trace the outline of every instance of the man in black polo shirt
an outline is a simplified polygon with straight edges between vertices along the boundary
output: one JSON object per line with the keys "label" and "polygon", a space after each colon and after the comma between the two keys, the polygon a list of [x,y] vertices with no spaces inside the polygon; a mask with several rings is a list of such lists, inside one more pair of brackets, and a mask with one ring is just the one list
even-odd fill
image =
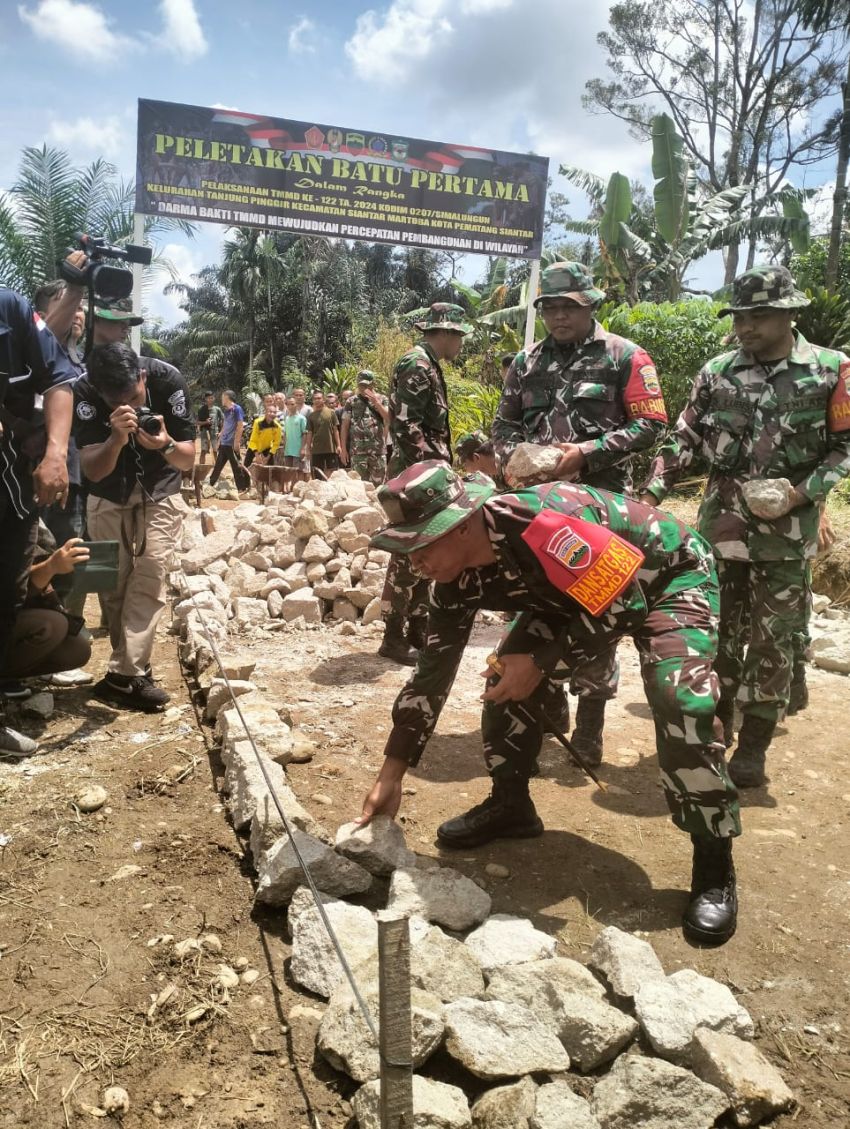
{"label": "man in black polo shirt", "polygon": [[179,535],[186,504],[180,496],[181,474],[193,467],[195,431],[187,386],[178,369],[154,358],[139,359],[127,345],[118,343],[96,346],[88,357],[88,375],[75,385],[74,431],[89,492],[87,515],[89,535],[93,541],[119,541],[119,576],[117,588],[103,597],[113,649],[106,676],[94,688],[95,695],[112,704],[144,710],[159,709],[168,701],[168,695],[153,683],[150,664],[157,622],[164,606],[164,578]]}

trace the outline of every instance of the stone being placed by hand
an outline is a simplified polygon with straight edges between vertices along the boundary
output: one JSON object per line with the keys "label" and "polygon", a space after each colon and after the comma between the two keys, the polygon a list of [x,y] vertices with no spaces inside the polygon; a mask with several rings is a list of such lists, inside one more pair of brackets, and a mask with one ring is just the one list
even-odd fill
{"label": "stone being placed by hand", "polygon": [[787,478],[765,479],[747,481],[743,485],[742,490],[745,502],[754,516],[764,519],[773,520],[783,516],[790,510],[794,495],[794,488]]}
{"label": "stone being placed by hand", "polygon": [[335,846],[340,853],[357,862],[372,874],[387,875],[399,868],[416,868],[415,854],[407,848],[401,827],[388,816],[377,815],[365,827],[352,822],[344,825],[337,832]]}
{"label": "stone being placed by hand", "polygon": [[504,471],[506,480],[512,487],[527,486],[553,481],[557,476],[557,468],[564,453],[558,448],[553,446],[542,446],[530,443],[520,443],[511,455]]}

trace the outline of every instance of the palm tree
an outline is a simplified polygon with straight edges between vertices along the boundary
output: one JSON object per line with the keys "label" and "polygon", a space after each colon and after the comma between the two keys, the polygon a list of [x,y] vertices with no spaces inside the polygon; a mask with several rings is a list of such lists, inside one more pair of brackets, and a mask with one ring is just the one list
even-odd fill
{"label": "palm tree", "polygon": [[[23,151],[17,181],[5,196],[0,196],[0,282],[29,295],[45,280],[55,277],[58,263],[77,242],[76,235],[81,232],[105,237],[110,243],[121,244],[132,241],[134,190],[132,185],[118,178],[116,167],[100,158],[83,169],[73,167],[66,153],[45,145],[41,148],[27,148]],[[166,230],[179,229],[191,237],[195,227],[182,221],[146,216],[144,233],[149,237]],[[167,260],[156,258],[154,268],[174,273]]]}

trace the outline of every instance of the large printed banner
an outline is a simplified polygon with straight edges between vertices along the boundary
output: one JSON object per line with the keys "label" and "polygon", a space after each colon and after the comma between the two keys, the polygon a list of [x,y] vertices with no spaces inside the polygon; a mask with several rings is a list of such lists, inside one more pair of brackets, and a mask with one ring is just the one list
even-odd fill
{"label": "large printed banner", "polygon": [[534,258],[540,257],[549,158],[393,136],[225,110],[146,100],[139,100],[136,210],[140,213],[227,224],[475,253]]}

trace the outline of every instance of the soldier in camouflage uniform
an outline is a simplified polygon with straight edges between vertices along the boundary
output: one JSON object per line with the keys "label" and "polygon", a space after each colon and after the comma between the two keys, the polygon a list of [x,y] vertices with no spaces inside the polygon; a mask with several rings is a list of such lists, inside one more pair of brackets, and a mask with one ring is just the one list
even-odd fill
{"label": "soldier in camouflage uniform", "polygon": [[357,377],[357,395],[352,397],[343,411],[341,429],[341,446],[344,454],[350,461],[351,468],[357,472],[361,478],[378,486],[385,480],[387,467],[386,457],[385,426],[390,416],[386,402],[375,390],[375,374],[369,370],[362,370]]}
{"label": "soldier in camouflage uniform", "polygon": [[[540,295],[536,298],[548,335],[531,349],[517,354],[506,378],[492,433],[495,447],[508,486],[513,485],[508,459],[520,442],[558,446],[564,451],[556,476],[618,493],[631,492],[631,454],[652,446],[661,436],[668,417],[653,359],[635,343],[604,330],[593,315],[605,296],[582,263],[558,262],[543,270]],[[589,764],[601,763],[605,705],[616,693],[619,675],[615,641],[610,646],[573,671],[571,691],[579,697],[573,741]]]}
{"label": "soldier in camouflage uniform", "polygon": [[[803,650],[806,619],[807,567],[817,548],[819,509],[830,489],[850,472],[850,360],[838,351],[809,344],[793,327],[794,311],[809,303],[784,267],[757,267],[734,280],[732,305],[720,315],[731,312],[740,347],[710,360],[696,377],[686,406],[652,466],[642,498],[660,502],[678,476],[699,454],[709,463],[709,477],[697,525],[717,556],[721,593],[720,647],[716,666],[722,688],[718,712],[730,746],[736,696],[743,713],[743,724],[728,770],[738,787],[757,787],[765,782],[765,757],[777,723],[788,705],[794,652]],[[745,501],[749,482],[774,479],[785,497],[773,518],[759,516]]]}
{"label": "soldier in camouflage uniform", "polygon": [[381,487],[378,494],[391,523],[372,537],[373,546],[410,554],[415,566],[433,581],[427,642],[412,676],[395,701],[384,766],[366,800],[362,818],[398,812],[404,771],[418,762],[449,693],[479,608],[520,612],[500,650],[502,674],[488,677],[482,721],[485,758],[493,784],[489,799],[439,827],[438,839],[445,846],[465,849],[501,837],[535,837],[544,831],[528,792],[542,740],[541,689],[551,676],[568,678],[572,667],[625,635],[631,635],[639,652],[646,696],[653,713],[662,782],[675,825],[693,837],[694,865],[691,897],[683,922],[688,936],[703,942],[724,942],[734,931],[737,905],[730,839],[741,832],[736,792],[726,774],[722,744],[713,722],[719,685],[712,668],[717,642],[718,587],[711,550],[696,533],[669,515],[619,495],[561,481],[501,495],[484,475],[460,480],[447,465],[428,460]]}
{"label": "soldier in camouflage uniform", "polygon": [[[413,325],[423,333],[423,341],[403,355],[396,365],[390,387],[389,402],[392,451],[388,472],[391,478],[407,467],[426,459],[451,460],[451,440],[448,415],[448,398],[440,361],[455,361],[461,349],[464,337],[471,329],[460,306],[448,303],[434,303],[424,318]],[[389,565],[382,597],[382,612],[386,630],[378,655],[406,665],[415,665],[417,651],[423,645],[427,621],[428,583],[412,569],[406,555],[394,555]]]}

